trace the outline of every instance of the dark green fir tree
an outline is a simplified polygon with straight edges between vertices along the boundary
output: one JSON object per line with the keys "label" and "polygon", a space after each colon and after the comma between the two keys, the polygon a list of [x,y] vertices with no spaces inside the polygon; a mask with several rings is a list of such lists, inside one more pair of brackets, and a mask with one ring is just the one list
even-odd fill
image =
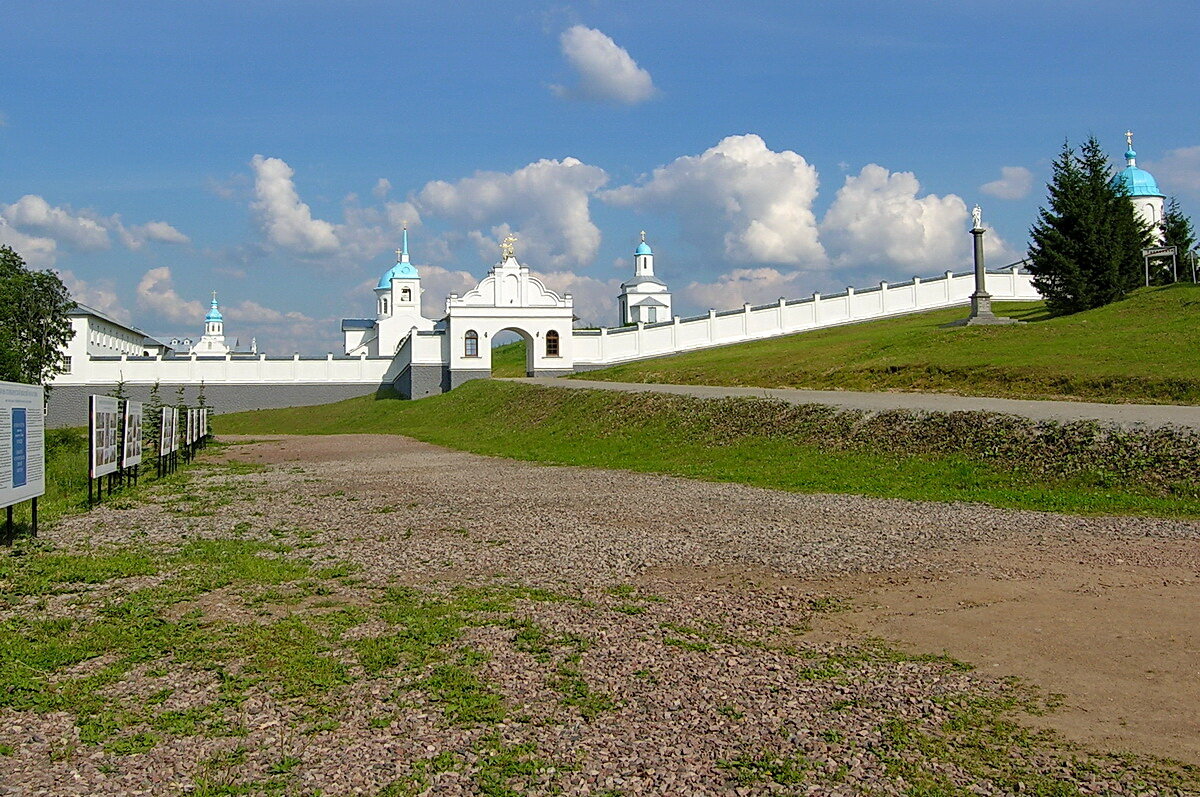
{"label": "dark green fir tree", "polygon": [[1164,245],[1177,247],[1178,271],[1180,281],[1193,281],[1194,277],[1195,260],[1198,256],[1196,236],[1191,219],[1182,212],[1177,198],[1172,197],[1167,204],[1163,217]]}
{"label": "dark green fir tree", "polygon": [[1034,276],[1033,284],[1042,294],[1051,310],[1058,313],[1070,313],[1102,306],[1119,299],[1142,283],[1143,275],[1142,249],[1150,242],[1149,228],[1139,218],[1122,181],[1113,179],[1107,156],[1093,135],[1082,145],[1078,153],[1066,143],[1052,167],[1047,206],[1039,209],[1039,218],[1031,230],[1030,270]]}

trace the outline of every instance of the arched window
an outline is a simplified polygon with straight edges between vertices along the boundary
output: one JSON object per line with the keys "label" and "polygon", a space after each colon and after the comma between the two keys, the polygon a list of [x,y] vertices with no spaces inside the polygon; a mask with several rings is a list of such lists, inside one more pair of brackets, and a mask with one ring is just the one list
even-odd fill
{"label": "arched window", "polygon": [[546,346],[546,356],[551,357],[557,357],[560,353],[560,340],[557,331],[552,330],[547,333],[545,338]]}
{"label": "arched window", "polygon": [[471,330],[466,333],[464,340],[464,356],[469,357],[479,357],[479,341],[477,331]]}
{"label": "arched window", "polygon": [[412,297],[411,289],[406,287],[402,289],[401,294],[401,300],[405,302],[411,301]]}

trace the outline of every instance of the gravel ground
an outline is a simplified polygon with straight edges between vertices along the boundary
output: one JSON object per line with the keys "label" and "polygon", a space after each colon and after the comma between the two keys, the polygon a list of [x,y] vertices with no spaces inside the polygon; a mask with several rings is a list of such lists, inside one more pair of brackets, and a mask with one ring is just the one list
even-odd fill
{"label": "gravel ground", "polygon": [[[407,585],[445,596],[458,586],[512,584],[550,590],[571,600],[519,599],[501,619],[468,627],[459,643],[481,652],[476,671],[509,708],[503,720],[474,726],[455,725],[426,691],[407,689],[393,674],[361,672],[327,702],[337,727],[323,727],[310,706],[258,689],[224,714],[244,735],[169,735],[148,751],[122,755],[81,743],[71,714],[4,711],[0,742],[13,748],[0,762],[0,794],[664,794],[905,794],[928,779],[964,790],[920,793],[1007,794],[1033,789],[1036,777],[1063,776],[1082,794],[1191,794],[1196,782],[1155,786],[1130,762],[1100,757],[1075,770],[1065,745],[1008,741],[1003,761],[1020,764],[1011,779],[994,763],[984,776],[952,747],[931,748],[944,722],[969,705],[1028,699],[1024,686],[985,679],[943,660],[908,657],[857,640],[855,647],[805,637],[815,614],[838,608],[828,595],[791,578],[900,571],[1003,573],[1000,565],[963,555],[982,546],[1037,545],[1063,551],[1098,540],[1200,540],[1200,525],[1163,519],[1083,518],[974,506],[789,493],[643,474],[535,465],[452,452],[398,437],[343,436],[262,441],[211,457],[268,464],[263,472],[200,471],[185,495],[163,493],[145,504],[105,508],[62,522],[43,535],[62,551],[125,545],[177,547],[183,539],[236,536],[289,543],[319,564],[351,562],[361,569],[324,598],[368,607],[383,587]],[[211,671],[150,663],[134,669],[104,692],[114,702],[143,706],[156,691],[173,690],[157,712],[212,705],[221,687]],[[185,607],[227,622],[265,622],[318,611],[318,598],[250,608],[237,590],[218,590]],[[5,612],[86,616],[99,601],[60,596]],[[545,630],[548,642],[539,650],[513,642],[522,622]],[[508,758],[532,763],[493,783],[486,774]],[[346,641],[380,633],[377,619],[347,630]],[[155,583],[150,575],[95,588],[129,590]],[[779,575],[781,580],[699,577],[706,572]],[[72,676],[104,665],[104,658],[78,666]],[[280,760],[292,758],[286,773],[271,773]]]}

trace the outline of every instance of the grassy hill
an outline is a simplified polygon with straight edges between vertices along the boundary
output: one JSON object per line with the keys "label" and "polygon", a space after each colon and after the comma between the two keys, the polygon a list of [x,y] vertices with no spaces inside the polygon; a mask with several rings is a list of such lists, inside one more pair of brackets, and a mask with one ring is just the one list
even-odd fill
{"label": "grassy hill", "polygon": [[492,350],[492,375],[498,378],[521,377],[526,376],[526,345],[523,339],[516,342],[495,347]]}
{"label": "grassy hill", "polygon": [[1139,290],[1122,301],[1103,308],[1069,316],[1051,317],[1039,303],[997,303],[996,312],[1029,322],[1018,326],[998,327],[942,328],[947,323],[966,315],[961,307],[845,326],[622,365],[579,375],[583,378],[615,381],[878,391],[889,390],[924,391],[1031,398],[1085,399],[1098,401],[1200,404],[1200,286],[1188,284]]}
{"label": "grassy hill", "polygon": [[1068,512],[1200,516],[1200,449],[1192,439],[1142,433],[1107,441],[1086,424],[1063,428],[981,413],[917,417],[906,413],[866,415],[823,407],[795,407],[778,402],[742,399],[709,400],[659,394],[549,388],[479,379],[444,395],[410,402],[383,397],[362,397],[327,405],[229,414],[215,418],[217,434],[311,434],[366,433],[399,434],[458,449],[537,462],[628,469],[805,492],[852,493],[923,500],[978,501],[1000,506]]}

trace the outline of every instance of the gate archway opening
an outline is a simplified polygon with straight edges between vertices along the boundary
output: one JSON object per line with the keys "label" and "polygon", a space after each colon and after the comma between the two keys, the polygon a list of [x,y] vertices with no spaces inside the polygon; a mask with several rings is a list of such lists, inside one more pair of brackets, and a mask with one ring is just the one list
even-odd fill
{"label": "gate archway opening", "polygon": [[533,374],[534,368],[534,348],[536,341],[529,333],[522,329],[514,327],[508,327],[496,333],[493,339],[493,347],[491,353],[491,376],[501,378],[522,377]]}

